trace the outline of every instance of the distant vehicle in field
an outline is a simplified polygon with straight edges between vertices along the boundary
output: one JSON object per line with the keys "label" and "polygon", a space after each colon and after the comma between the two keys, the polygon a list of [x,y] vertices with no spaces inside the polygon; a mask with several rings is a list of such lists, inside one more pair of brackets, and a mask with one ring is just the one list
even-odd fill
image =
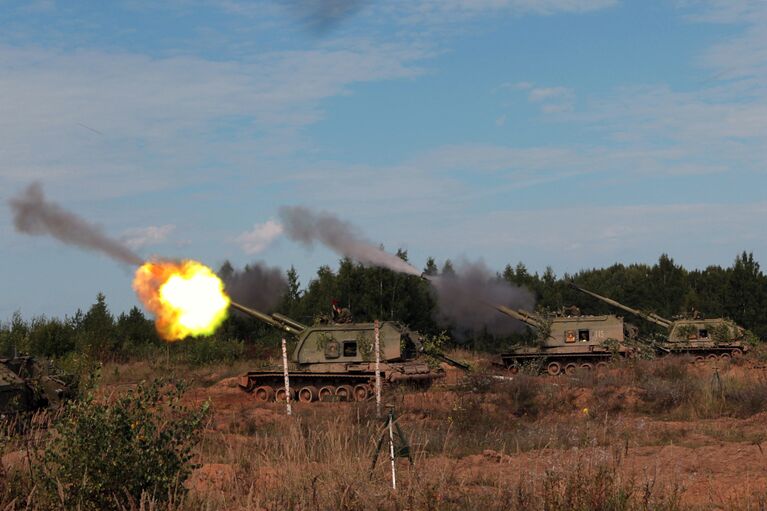
{"label": "distant vehicle in field", "polygon": [[14,416],[20,413],[29,412],[45,409],[55,409],[64,401],[74,395],[75,387],[72,377],[58,372],[49,364],[45,364],[30,356],[18,356],[11,358],[0,358],[0,415],[5,417]]}
{"label": "distant vehicle in field", "polygon": [[[374,323],[330,322],[308,326],[278,313],[268,314],[232,302],[231,307],[295,337],[298,341],[290,361],[297,367],[290,372],[290,386],[295,398],[301,402],[309,402],[333,399],[344,401],[362,401],[373,395],[375,372]],[[420,335],[395,322],[385,321],[379,325],[379,339],[382,380],[386,384],[413,384],[428,386],[436,379],[444,376],[444,370],[429,365],[424,354]],[[245,391],[253,394],[256,400],[265,402],[285,399],[283,369],[251,371],[241,377],[239,385]],[[465,368],[465,366],[442,355],[436,355],[442,360]]]}
{"label": "distant vehicle in field", "polygon": [[624,344],[626,333],[626,327],[622,318],[611,315],[596,316],[580,315],[579,310],[571,314],[566,311],[561,313],[544,316],[495,304],[496,309],[502,313],[523,322],[538,332],[538,346],[518,346],[500,355],[506,367],[515,372],[524,364],[538,363],[552,376],[564,373],[569,375],[573,374],[579,369],[590,370],[595,368],[600,369],[607,366],[613,356],[630,356],[634,351]]}
{"label": "distant vehicle in field", "polygon": [[694,356],[697,361],[722,359],[742,356],[744,352],[749,351],[749,345],[745,342],[746,330],[736,324],[732,321],[724,318],[703,319],[696,317],[671,320],[662,317],[652,312],[647,312],[632,308],[614,300],[585,289],[571,283],[572,287],[601,301],[646,320],[663,328],[666,332],[665,338],[652,343],[659,354],[689,354]]}

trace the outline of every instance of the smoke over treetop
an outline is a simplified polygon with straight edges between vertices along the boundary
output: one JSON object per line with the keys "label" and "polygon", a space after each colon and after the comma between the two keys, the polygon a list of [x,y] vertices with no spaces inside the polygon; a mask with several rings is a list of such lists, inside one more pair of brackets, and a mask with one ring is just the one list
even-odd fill
{"label": "smoke over treetop", "polygon": [[316,242],[320,242],[337,253],[367,266],[378,266],[390,269],[394,271],[414,275],[420,275],[420,271],[397,256],[386,252],[362,236],[355,227],[331,214],[324,212],[315,212],[303,207],[281,207],[279,213],[285,233],[291,240],[299,242],[310,248]]}
{"label": "smoke over treetop", "polygon": [[362,7],[365,2],[364,0],[292,0],[289,4],[308,29],[318,35],[325,34],[333,29],[342,21],[352,15]]}
{"label": "smoke over treetop", "polygon": [[280,300],[288,290],[288,284],[285,275],[281,269],[274,267],[270,267],[260,261],[247,265],[241,270],[235,270],[228,261],[221,268],[218,273],[224,283],[227,294],[235,301],[243,305],[267,312],[274,310]]}
{"label": "smoke over treetop", "polygon": [[519,287],[502,280],[481,262],[461,262],[455,271],[428,278],[437,297],[438,309],[436,320],[444,327],[454,326],[456,336],[460,337],[486,328],[490,334],[500,336],[520,331],[524,328],[522,324],[498,312],[490,305],[497,304],[515,308],[530,310],[534,307],[535,301],[534,295],[528,289]]}
{"label": "smoke over treetop", "polygon": [[14,223],[17,232],[38,236],[50,235],[67,244],[75,245],[87,249],[99,251],[118,261],[137,266],[142,264],[142,259],[124,244],[105,235],[98,226],[92,224],[52,202],[46,200],[40,183],[32,183],[22,194],[9,200],[10,206],[13,211]]}

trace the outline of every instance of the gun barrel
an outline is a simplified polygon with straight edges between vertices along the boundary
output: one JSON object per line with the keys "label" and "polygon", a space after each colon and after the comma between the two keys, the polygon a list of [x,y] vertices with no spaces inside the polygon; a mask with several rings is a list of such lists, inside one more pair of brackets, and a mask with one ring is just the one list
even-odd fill
{"label": "gun barrel", "polygon": [[543,330],[545,327],[540,318],[534,314],[525,311],[513,309],[502,305],[494,304],[493,307],[500,312],[520,321],[538,330]]}
{"label": "gun barrel", "polygon": [[307,326],[301,323],[281,314],[277,313],[272,313],[271,316],[274,319],[283,324],[285,324],[299,331],[306,330]]}
{"label": "gun barrel", "polygon": [[233,301],[230,304],[231,307],[245,314],[260,320],[268,324],[273,327],[291,334],[299,334],[308,327],[298,322],[280,314],[275,313],[270,315],[244,306]]}
{"label": "gun barrel", "polygon": [[669,329],[673,326],[673,322],[654,313],[641,311],[627,306],[617,301],[580,287],[570,281],[570,286],[575,289],[593,297],[608,304],[661,326]]}

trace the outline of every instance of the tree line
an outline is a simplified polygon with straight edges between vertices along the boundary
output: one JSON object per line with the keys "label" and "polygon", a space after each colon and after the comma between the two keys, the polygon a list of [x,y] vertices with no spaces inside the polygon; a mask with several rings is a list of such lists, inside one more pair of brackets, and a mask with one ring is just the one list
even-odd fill
{"label": "tree line", "polygon": [[[595,268],[558,276],[548,267],[542,274],[530,272],[524,264],[508,265],[494,277],[530,289],[537,297],[537,308],[542,311],[553,311],[574,305],[587,314],[619,313],[607,305],[571,288],[570,281],[633,307],[671,318],[694,311],[707,317],[727,317],[756,334],[761,339],[767,338],[767,279],[751,253],[742,252],[729,267],[711,266],[704,269],[687,270],[664,253],[655,264],[615,264],[606,268]],[[320,314],[329,314],[332,300],[336,300],[352,312],[355,321],[396,320],[428,335],[450,332],[451,326],[438,324],[435,319],[438,306],[429,284],[422,279],[381,268],[363,266],[343,258],[335,269],[322,265],[306,286],[302,286],[297,273],[292,266],[286,273],[288,288],[275,310],[306,324],[312,324]],[[0,325],[0,353],[6,356],[22,353],[58,358],[73,353],[86,353],[102,359],[135,355],[145,349],[164,345],[156,334],[152,320],[137,307],[116,316],[109,310],[105,296],[100,293],[87,311],[78,310],[64,318],[35,317],[26,320],[19,311]],[[228,356],[238,356],[249,350],[254,356],[277,345],[281,333],[254,319],[232,313],[213,336],[194,341],[195,350],[202,350],[201,360],[210,355],[210,350],[224,350]],[[471,348],[490,351],[504,350],[511,343],[533,339],[532,334],[520,334],[510,338],[496,338],[481,330],[463,341]],[[430,257],[423,271],[430,275],[448,274],[455,271],[449,259],[440,265]],[[407,261],[407,252],[400,250],[398,256]],[[641,322],[642,329],[651,330],[651,326]]]}

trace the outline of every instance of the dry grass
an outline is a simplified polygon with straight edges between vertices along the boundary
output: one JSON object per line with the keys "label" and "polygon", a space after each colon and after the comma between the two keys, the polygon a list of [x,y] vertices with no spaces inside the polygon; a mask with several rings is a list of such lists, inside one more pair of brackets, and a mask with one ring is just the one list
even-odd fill
{"label": "dry grass", "polygon": [[392,491],[388,460],[384,455],[372,472],[371,459],[381,424],[371,418],[370,410],[350,409],[327,416],[313,412],[298,416],[280,428],[280,435],[268,429],[245,439],[210,438],[201,455],[222,465],[234,467],[232,477],[188,504],[197,509],[235,509],[400,510],[442,509],[449,510],[478,509],[494,510],[541,509],[553,510],[590,509],[618,510],[651,509],[680,509],[678,486],[665,487],[636,474],[623,475],[621,454],[574,456],[558,465],[511,475],[505,471],[483,470],[485,466],[503,466],[509,459],[496,439],[486,439],[480,455],[467,458],[457,456],[467,438],[456,429],[441,437],[435,437],[430,428],[407,428],[411,442],[416,448],[413,466],[405,460],[398,461],[398,491]]}
{"label": "dry grass", "polygon": [[214,384],[225,378],[239,376],[254,368],[253,360],[241,360],[231,363],[217,363],[204,366],[198,366],[172,360],[168,361],[162,357],[151,360],[140,360],[124,363],[107,362],[100,367],[100,382],[102,386],[119,385],[130,385],[159,378],[183,379],[191,385],[206,387]]}
{"label": "dry grass", "polygon": [[[536,509],[547,510],[661,510],[694,509],[683,502],[684,484],[628,465],[624,456],[636,449],[671,444],[691,447],[730,442],[760,446],[766,437],[759,428],[723,427],[720,421],[735,421],[767,410],[767,382],[760,371],[743,371],[743,362],[713,366],[695,366],[686,358],[628,362],[603,373],[580,373],[573,377],[545,377],[521,374],[507,381],[479,371],[453,388],[435,389],[426,393],[392,391],[389,395],[413,449],[414,465],[398,460],[398,491],[392,492],[388,460],[384,454],[373,472],[370,468],[373,451],[382,426],[371,403],[329,404],[296,407],[294,417],[287,419],[279,405],[262,406],[263,415],[244,414],[216,424],[205,436],[195,460],[204,466],[190,483],[191,492],[171,506],[176,511],[204,509],[259,510],[297,509],[306,510]],[[158,359],[120,364],[106,364],[102,369],[102,384],[113,390],[158,376],[179,375],[200,389],[253,368],[247,361],[201,368]],[[0,509],[35,509],[33,491],[22,465],[0,478]],[[726,509],[762,509],[767,495],[747,492],[727,501]],[[23,453],[30,441],[7,437],[4,452]],[[125,503],[125,509],[161,509],[150,498],[143,502]],[[38,429],[36,441],[45,441],[46,431]]]}

